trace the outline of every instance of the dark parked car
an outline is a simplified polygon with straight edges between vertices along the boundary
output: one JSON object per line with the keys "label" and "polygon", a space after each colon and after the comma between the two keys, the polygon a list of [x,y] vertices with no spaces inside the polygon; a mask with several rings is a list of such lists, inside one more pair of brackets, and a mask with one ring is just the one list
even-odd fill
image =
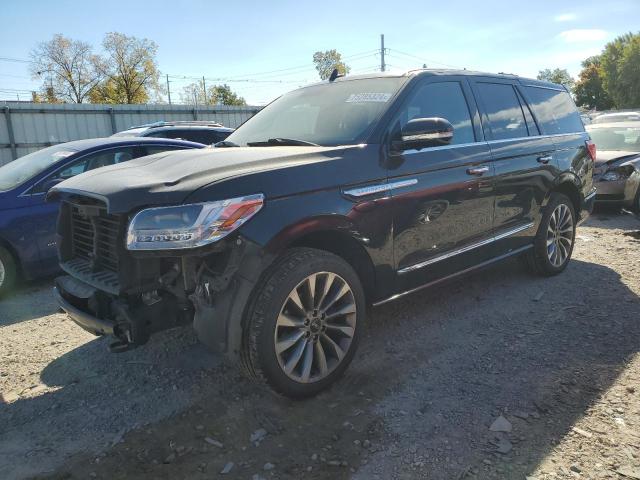
{"label": "dark parked car", "polygon": [[68,142],[39,150],[0,167],[0,296],[9,290],[19,274],[28,279],[50,274],[59,270],[55,237],[56,233],[55,227],[59,204],[45,202],[45,193],[54,185],[74,176],[103,166],[121,163],[138,157],[171,150],[201,148],[205,145],[175,140],[132,138],[100,138]]}
{"label": "dark parked car", "polygon": [[[63,199],[59,228],[61,266],[69,275],[57,279],[57,301],[80,326],[96,334],[113,334],[118,339],[111,347],[118,351],[146,342],[152,332],[190,321],[202,342],[239,360],[253,377],[264,379],[278,391],[296,398],[313,394],[333,383],[352,360],[364,323],[368,304],[377,305],[513,255],[524,255],[530,268],[543,276],[561,273],[571,258],[576,226],[591,212],[595,191],[592,182],[595,149],[564,86],[511,76],[423,70],[402,75],[377,75],[340,78],[296,90],[274,101],[232,134],[219,148],[151,157],[84,175],[55,187],[49,196]],[[88,245],[77,231],[89,232]]]}
{"label": "dark parked car", "polygon": [[596,202],[601,203],[618,204],[640,213],[640,121],[626,122],[604,123],[590,125],[586,128],[598,146],[594,181],[597,189]]}
{"label": "dark parked car", "polygon": [[160,122],[132,127],[124,131],[117,133],[111,136],[118,137],[134,136],[141,137],[149,137],[179,139],[210,145],[220,142],[226,138],[235,130],[214,122],[198,121],[179,121],[177,122]]}

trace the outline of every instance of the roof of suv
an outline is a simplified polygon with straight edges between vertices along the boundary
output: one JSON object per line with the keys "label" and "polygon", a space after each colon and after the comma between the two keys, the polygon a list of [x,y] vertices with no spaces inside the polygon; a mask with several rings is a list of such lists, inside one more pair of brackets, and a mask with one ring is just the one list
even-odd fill
{"label": "roof of suv", "polygon": [[173,122],[158,122],[134,126],[119,132],[111,136],[143,136],[143,134],[152,130],[156,131],[177,130],[175,129],[186,130],[212,130],[222,132],[227,132],[232,133],[234,129],[226,127],[216,122],[206,121],[177,121]]}
{"label": "roof of suv", "polygon": [[[347,81],[359,79],[386,77],[401,77],[424,76],[448,76],[457,75],[491,78],[498,78],[516,80],[525,85],[538,86],[563,90],[567,90],[563,85],[545,81],[523,77],[514,74],[502,73],[491,73],[467,70],[447,69],[416,69],[403,72],[377,72],[368,74],[352,75],[338,77],[335,82]],[[316,85],[328,82],[327,81],[314,83]]]}

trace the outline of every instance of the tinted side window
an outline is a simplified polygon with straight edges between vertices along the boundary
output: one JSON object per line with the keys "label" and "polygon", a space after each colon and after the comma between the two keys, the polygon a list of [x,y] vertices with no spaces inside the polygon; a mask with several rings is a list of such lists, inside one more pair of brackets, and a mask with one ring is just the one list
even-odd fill
{"label": "tinted side window", "polygon": [[484,83],[478,83],[477,88],[488,117],[490,127],[494,140],[515,138],[528,136],[528,131],[520,102],[512,85],[506,84]]}
{"label": "tinted side window", "polygon": [[124,162],[145,155],[144,149],[137,147],[125,147],[123,148],[105,150],[88,155],[68,165],[61,170],[54,173],[42,181],[34,188],[33,193],[37,193],[42,192],[44,187],[51,180],[55,180],[59,179],[64,180],[85,172],[98,168]]}
{"label": "tinted side window", "polygon": [[476,142],[468,106],[459,82],[452,82],[429,83],[420,88],[410,99],[401,112],[399,120],[402,127],[411,119],[418,118],[440,117],[449,121],[454,126],[454,132],[452,144],[460,144]]}
{"label": "tinted side window", "polygon": [[567,92],[558,90],[536,87],[524,87],[534,113],[541,127],[545,134],[558,134],[580,132],[584,131],[584,127],[578,112],[572,100]]}

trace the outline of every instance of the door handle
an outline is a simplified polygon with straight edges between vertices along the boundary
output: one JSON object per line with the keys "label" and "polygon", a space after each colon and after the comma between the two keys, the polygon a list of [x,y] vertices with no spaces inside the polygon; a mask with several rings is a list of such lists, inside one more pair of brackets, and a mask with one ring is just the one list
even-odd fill
{"label": "door handle", "polygon": [[545,155],[537,158],[538,163],[547,164],[554,158],[550,155]]}
{"label": "door handle", "polygon": [[473,167],[466,170],[467,174],[472,175],[481,176],[485,173],[489,171],[489,167],[485,166],[482,166],[478,167]]}

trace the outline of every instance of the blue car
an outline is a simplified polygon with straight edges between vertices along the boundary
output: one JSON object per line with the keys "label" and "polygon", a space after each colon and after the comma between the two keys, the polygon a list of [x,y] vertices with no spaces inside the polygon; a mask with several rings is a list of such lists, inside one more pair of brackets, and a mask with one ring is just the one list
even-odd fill
{"label": "blue car", "polygon": [[55,273],[58,269],[56,242],[56,223],[59,204],[45,201],[45,195],[52,186],[74,176],[94,169],[127,161],[139,157],[176,149],[204,148],[203,144],[173,139],[134,137],[110,137],[75,141],[52,146],[27,155],[0,167],[0,297],[10,289],[19,275],[27,280]]}

